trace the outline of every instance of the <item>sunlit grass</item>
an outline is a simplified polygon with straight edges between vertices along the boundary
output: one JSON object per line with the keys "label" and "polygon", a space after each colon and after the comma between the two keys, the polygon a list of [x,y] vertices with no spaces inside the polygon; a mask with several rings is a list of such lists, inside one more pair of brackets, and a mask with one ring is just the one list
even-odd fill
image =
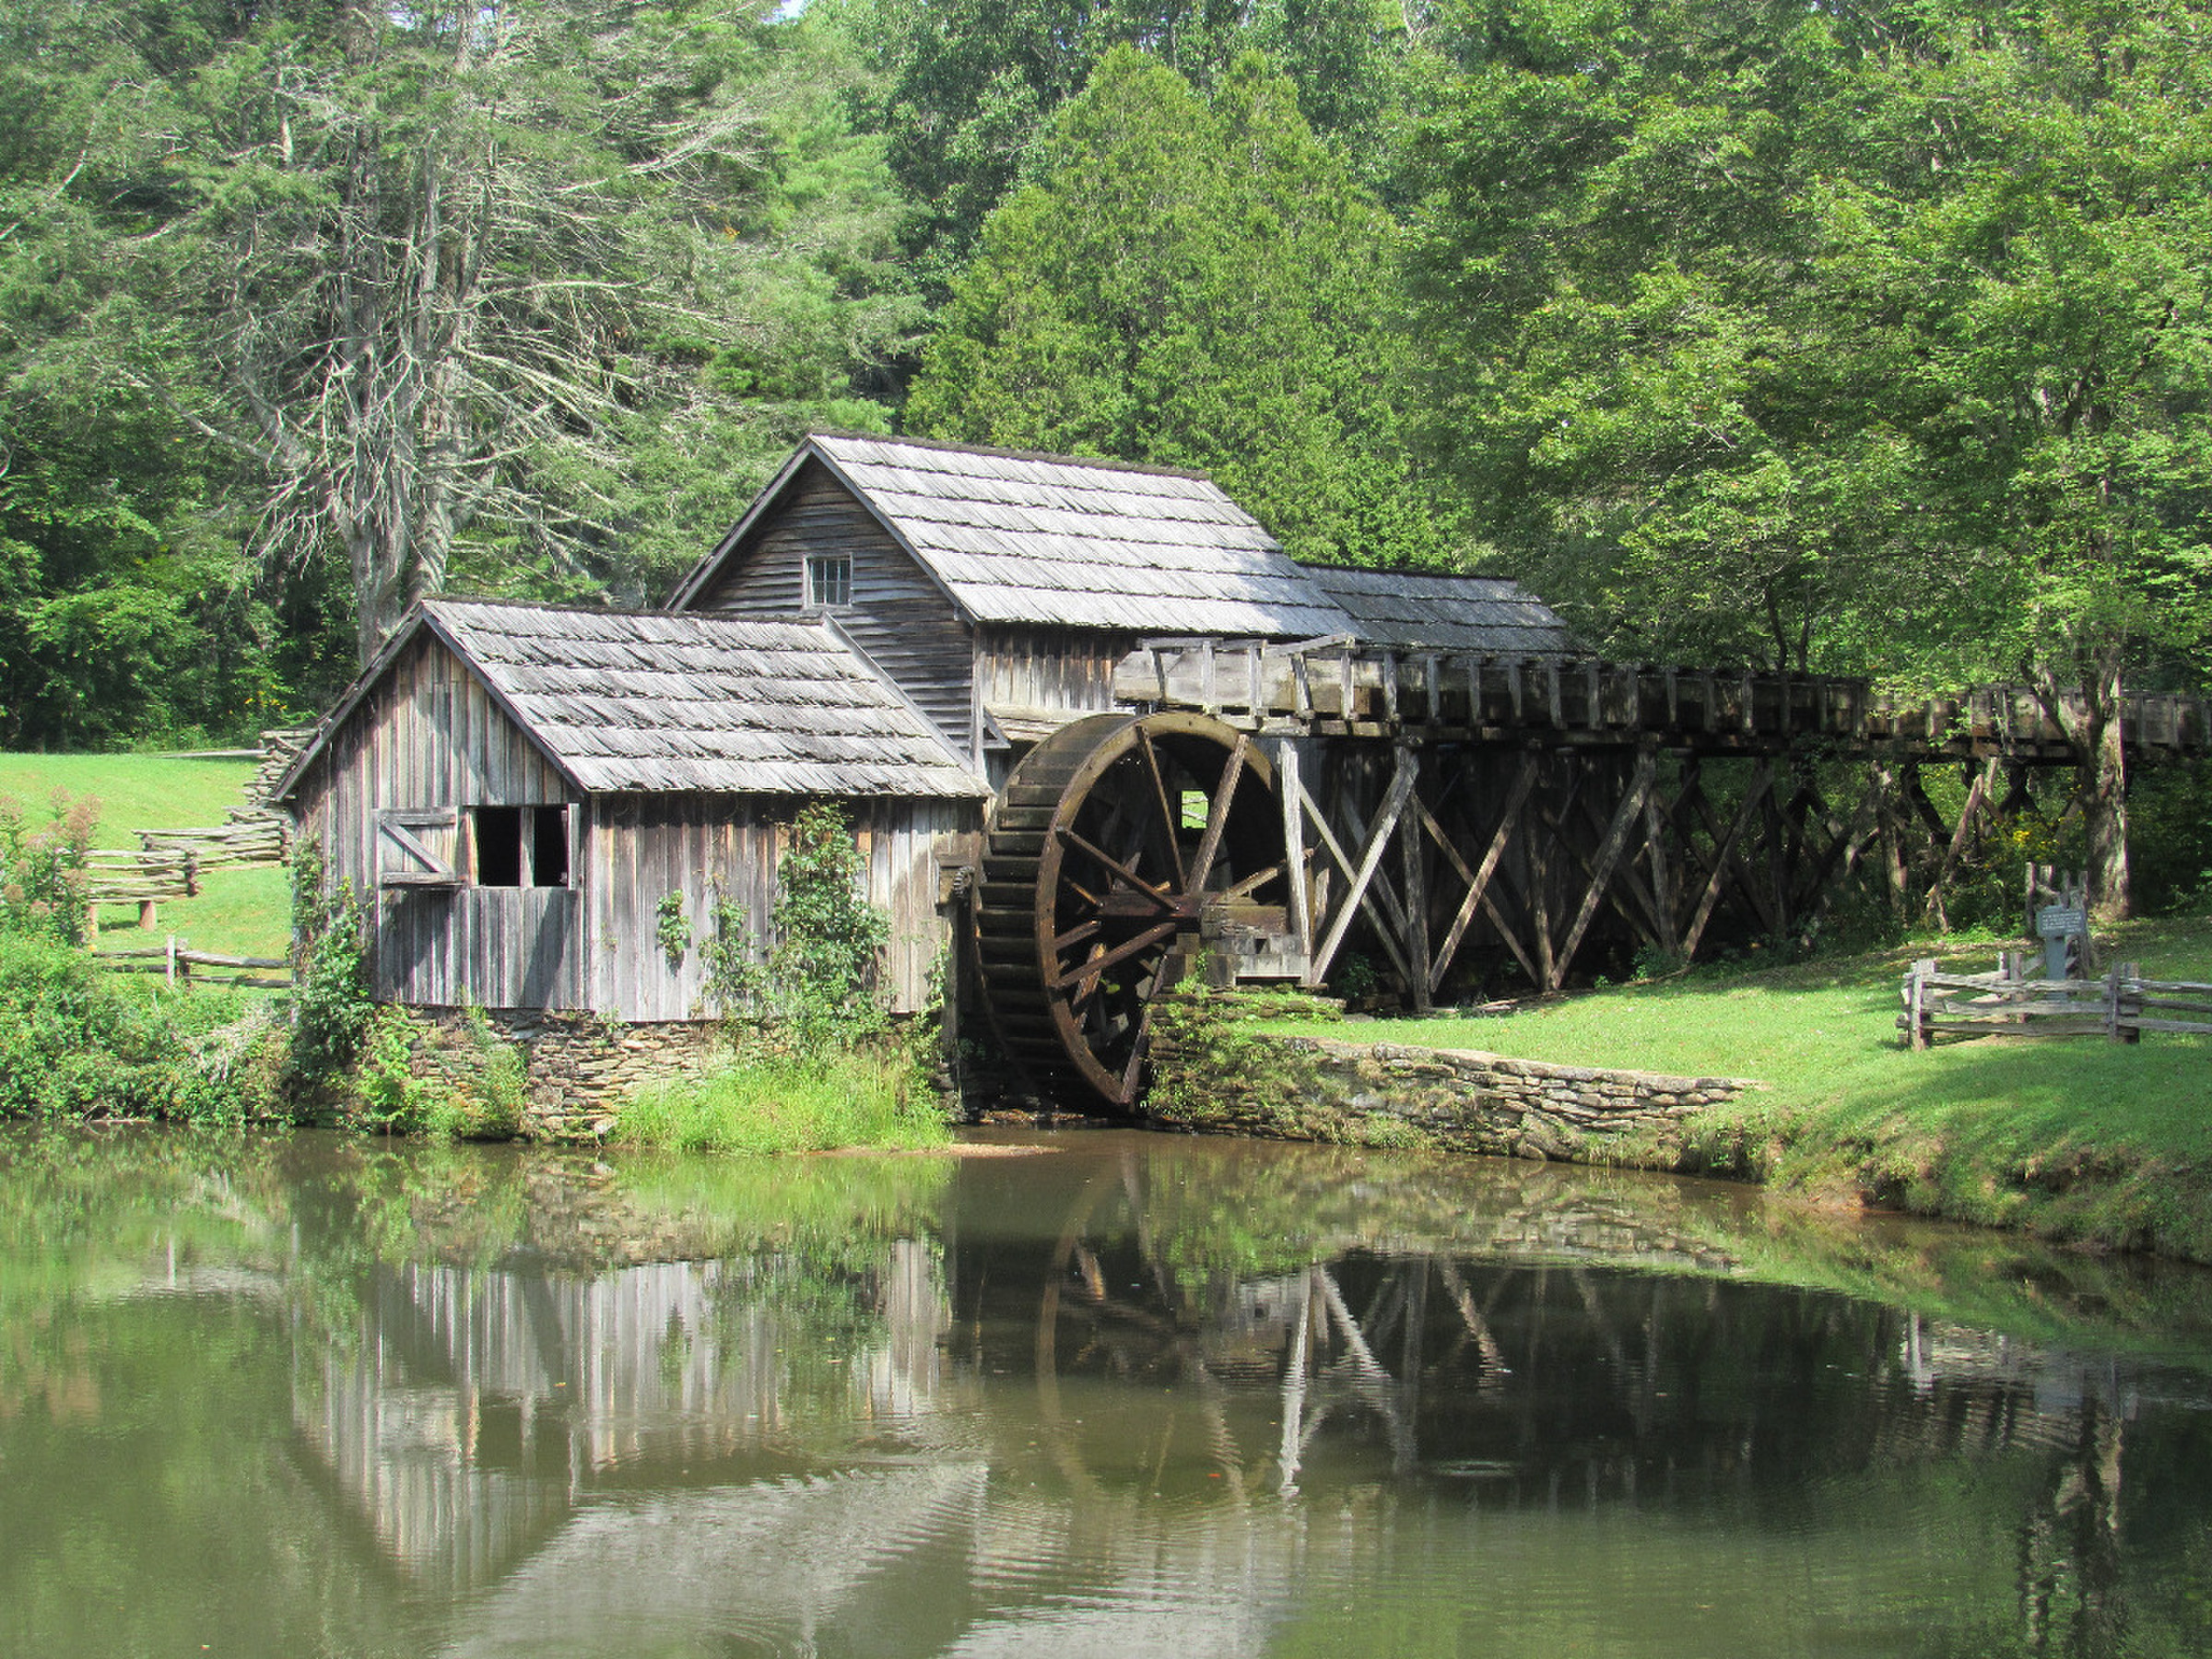
{"label": "sunlit grass", "polygon": [[[96,847],[135,850],[140,830],[214,827],[226,822],[229,812],[246,805],[245,788],[256,770],[253,762],[135,755],[55,755],[0,753],[0,796],[12,796],[40,823],[56,789],[76,798],[90,794],[101,804]],[[229,955],[280,958],[289,950],[289,893],[286,873],[274,866],[208,870],[199,877],[200,896],[160,903],[153,930],[140,931],[135,905],[101,905],[98,918],[102,947],[113,950],[159,944],[171,933],[194,949]]]}
{"label": "sunlit grass", "polygon": [[92,794],[100,802],[100,820],[94,845],[111,848],[136,848],[138,830],[205,827],[224,824],[229,810],[245,806],[245,788],[256,768],[252,761],[135,755],[54,755],[0,752],[0,795],[13,796],[37,818],[57,789],[76,798]]}
{"label": "sunlit grass", "polygon": [[619,1112],[611,1138],[619,1142],[686,1151],[760,1154],[819,1151],[847,1147],[920,1148],[948,1143],[952,1134],[934,1096],[915,1078],[912,1065],[900,1057],[841,1053],[810,1060],[767,1058],[722,1061],[696,1077],[647,1087]]}
{"label": "sunlit grass", "polygon": [[[1899,1042],[1900,979],[1912,959],[1936,954],[1968,971],[1994,967],[1994,946],[1941,948],[1925,941],[1893,952],[1758,971],[1736,965],[1571,998],[1496,1018],[1265,1028],[1357,1041],[1479,1049],[1548,1062],[1758,1079],[1770,1086],[1711,1114],[1706,1128],[1759,1148],[1755,1159],[1777,1184],[1818,1194],[1860,1194],[1912,1210],[2116,1245],[2149,1245],[2212,1262],[2212,1039],[2153,1034],[2130,1046],[2095,1038],[1974,1041],[1912,1053]],[[2212,981],[2212,916],[2134,922],[2104,941],[2109,957],[2138,961],[2150,976]]]}

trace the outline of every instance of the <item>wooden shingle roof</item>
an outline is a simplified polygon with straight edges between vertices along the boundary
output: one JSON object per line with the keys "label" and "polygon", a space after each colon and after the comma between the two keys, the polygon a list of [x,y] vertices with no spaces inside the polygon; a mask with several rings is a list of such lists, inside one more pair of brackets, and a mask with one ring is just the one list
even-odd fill
{"label": "wooden shingle roof", "polygon": [[749,524],[810,456],[830,468],[973,621],[1147,632],[1173,631],[1295,639],[1343,630],[1347,619],[1305,577],[1265,531],[1203,475],[1101,461],[1042,456],[905,439],[815,434],[724,544],[680,588],[671,603],[681,607],[741,540]]}
{"label": "wooden shingle roof", "polygon": [[1532,655],[1566,654],[1574,648],[1564,622],[1551,608],[1510,580],[1312,566],[1302,567],[1307,577],[1351,618],[1353,631],[1363,643],[1388,649],[1424,649]]}
{"label": "wooden shingle roof", "polygon": [[973,798],[988,794],[988,786],[948,748],[934,724],[830,624],[676,614],[606,612],[488,601],[429,600],[402,627],[280,788],[288,794],[358,700],[418,631],[426,629],[449,644],[579,790]]}

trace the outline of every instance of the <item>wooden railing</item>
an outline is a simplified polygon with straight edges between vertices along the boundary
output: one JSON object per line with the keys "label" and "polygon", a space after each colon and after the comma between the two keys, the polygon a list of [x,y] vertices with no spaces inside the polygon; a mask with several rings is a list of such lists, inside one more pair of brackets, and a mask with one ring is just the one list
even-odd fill
{"label": "wooden railing", "polygon": [[2101,1035],[2117,1041],[2136,1041],[2144,1031],[2212,1035],[2212,983],[2147,980],[2134,963],[2118,963],[2101,979],[2057,980],[2029,978],[2027,954],[2007,951],[1994,972],[1981,974],[1946,972],[1934,959],[1916,961],[1906,975],[1901,993],[1905,1006],[1897,1022],[1909,1047],[1927,1049],[1940,1037]]}
{"label": "wooden railing", "polygon": [[[89,959],[97,965],[115,971],[161,974],[169,984],[185,983],[220,985],[242,989],[290,989],[294,983],[288,960],[229,955],[192,950],[171,935],[161,947],[93,952]],[[282,977],[271,977],[271,971],[281,971]]]}
{"label": "wooden railing", "polygon": [[[2074,752],[2061,726],[2027,687],[1993,686],[1924,701],[1880,696],[1865,679],[1626,665],[1600,660],[1380,649],[1336,635],[1295,642],[1194,637],[1147,638],[1116,668],[1113,691],[1125,703],[1194,709],[1257,730],[1292,735],[1494,735],[1606,746],[1658,737],[1707,752],[1779,753],[1807,738],[1849,747],[1888,747],[1928,756],[2070,759]],[[2123,730],[2137,751],[2203,753],[2212,750],[2212,699],[2130,692],[2124,701]]]}

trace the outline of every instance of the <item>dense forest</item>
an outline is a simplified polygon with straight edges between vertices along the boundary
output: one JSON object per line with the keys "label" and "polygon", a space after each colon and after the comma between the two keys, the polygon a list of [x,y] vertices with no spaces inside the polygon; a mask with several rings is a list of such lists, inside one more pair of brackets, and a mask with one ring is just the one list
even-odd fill
{"label": "dense forest", "polygon": [[1996,677],[2089,690],[2087,757],[2121,688],[2201,686],[2212,630],[2212,5],[2100,0],[807,0],[773,10],[607,0],[0,0],[0,746],[53,748],[233,738],[324,706],[417,594],[441,588],[636,605],[658,598],[808,428],[889,430],[1206,468],[1301,557],[1518,574],[1564,609],[1591,645],[1628,657],[1867,673],[1901,686]]}

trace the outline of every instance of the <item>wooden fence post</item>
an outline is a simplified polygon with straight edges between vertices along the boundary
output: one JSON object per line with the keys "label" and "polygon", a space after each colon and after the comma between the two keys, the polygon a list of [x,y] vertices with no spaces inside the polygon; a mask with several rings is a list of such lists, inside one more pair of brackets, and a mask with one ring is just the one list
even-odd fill
{"label": "wooden fence post", "polygon": [[1908,999],[1909,1029],[1908,1046],[1915,1052],[1930,1047],[1927,997],[1928,994],[1927,978],[1936,971],[1936,962],[1932,958],[1914,961],[1910,974]]}

